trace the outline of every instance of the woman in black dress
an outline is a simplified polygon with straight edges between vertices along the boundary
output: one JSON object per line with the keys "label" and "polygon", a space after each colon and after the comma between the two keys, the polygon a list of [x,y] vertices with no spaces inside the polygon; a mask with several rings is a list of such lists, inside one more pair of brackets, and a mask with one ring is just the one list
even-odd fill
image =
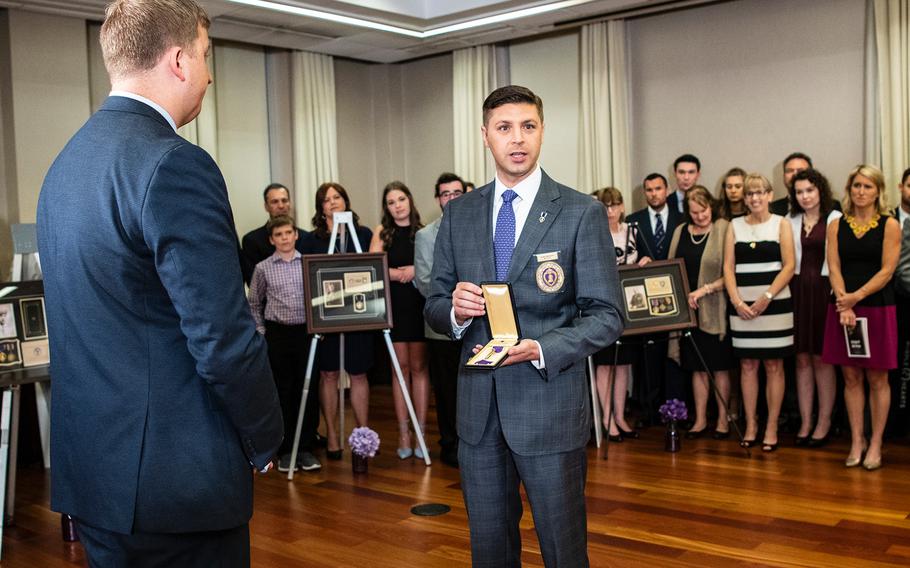
{"label": "woman in black dress", "polygon": [[[843,204],[843,217],[827,228],[827,256],[833,293],[826,320],[823,358],[826,363],[841,365],[845,381],[844,396],[851,429],[851,448],[845,463],[846,468],[861,465],[868,470],[879,469],[882,463],[882,439],[889,411],[891,391],[888,380],[888,371],[897,367],[897,327],[894,291],[890,283],[900,254],[901,229],[897,220],[888,215],[884,203],[885,182],[883,173],[875,166],[861,165],[850,172]],[[867,445],[864,433],[865,381],[869,383],[869,402],[871,421],[871,434]],[[847,349],[847,337],[864,348],[865,353],[856,353]]]}
{"label": "woman in black dress", "polygon": [[[429,379],[423,317],[424,299],[414,285],[414,245],[416,232],[423,226],[409,189],[402,182],[393,181],[384,188],[382,200],[383,212],[381,224],[376,227],[370,247],[371,252],[388,252],[388,259],[393,322],[391,337],[404,380],[410,395],[421,431],[425,432],[426,417],[428,404]],[[407,406],[399,385],[393,373],[393,397],[399,429],[398,457],[403,460],[415,454],[420,460],[424,457],[419,447],[414,451],[411,446]]]}
{"label": "woman in black dress", "polygon": [[[317,368],[320,374],[320,400],[326,424],[327,450],[326,454],[329,459],[337,460],[341,458],[340,439],[337,427],[339,397],[338,382],[340,371],[340,347],[339,334],[324,334],[318,349]],[[351,405],[356,427],[366,426],[368,422],[369,388],[367,373],[373,362],[373,338],[370,332],[345,333],[345,368],[351,380],[350,391]],[[350,199],[344,187],[335,182],[326,182],[317,189],[312,222],[314,231],[308,235],[306,250],[310,254],[327,254],[333,227],[333,214],[337,212],[350,211]],[[352,212],[358,239],[363,247],[372,240],[372,232],[367,228],[359,225],[359,216]],[[334,253],[356,253],[352,238],[348,235],[345,246],[342,250],[340,239],[336,240]]]}
{"label": "woman in black dress", "polygon": [[713,373],[717,390],[717,422],[713,438],[722,440],[730,435],[725,403],[729,399],[730,387],[729,370],[736,366],[732,351],[732,345],[727,329],[727,298],[724,290],[723,267],[725,238],[729,223],[724,218],[716,218],[717,204],[707,189],[702,186],[694,186],[686,194],[688,222],[677,227],[671,241],[668,258],[680,258],[684,260],[690,291],[688,298],[689,306],[697,311],[698,327],[692,330],[692,338],[698,348],[697,352],[689,339],[672,340],[669,349],[670,356],[679,360],[683,369],[692,373],[693,396],[695,404],[695,420],[686,437],[691,439],[700,437],[707,429],[707,406],[710,395],[707,369]]}
{"label": "woman in black dress", "polygon": [[[636,439],[640,434],[630,427],[625,418],[625,406],[632,364],[641,356],[641,346],[633,342],[625,345],[618,341],[593,355],[595,367],[595,383],[603,413],[602,422],[608,433],[609,441],[621,442],[626,438]],[[645,264],[651,260],[645,256],[640,263],[635,237],[636,229],[625,222],[625,211],[621,192],[616,187],[606,187],[595,192],[596,198],[602,202],[607,210],[608,221],[614,245],[617,265]]]}
{"label": "woman in black dress", "polygon": [[[831,424],[831,418],[836,396],[836,379],[834,367],[822,360],[823,340],[830,288],[828,266],[825,260],[827,226],[842,216],[835,208],[828,180],[819,172],[811,168],[797,172],[790,183],[790,219],[794,239],[795,261],[795,272],[790,284],[793,303],[796,356],[796,381],[801,423],[796,439],[797,446],[821,447],[827,442]],[[815,426],[812,431],[813,400],[816,390],[818,397],[818,414]]]}

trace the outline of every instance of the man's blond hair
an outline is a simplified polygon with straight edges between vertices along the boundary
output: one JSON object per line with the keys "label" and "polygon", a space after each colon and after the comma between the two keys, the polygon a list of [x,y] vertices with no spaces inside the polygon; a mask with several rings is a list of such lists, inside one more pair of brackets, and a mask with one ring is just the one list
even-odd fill
{"label": "man's blond hair", "polygon": [[190,51],[198,35],[198,26],[209,29],[210,21],[205,11],[193,0],[116,0],[107,6],[105,20],[101,28],[100,41],[105,65],[112,79],[127,77],[153,68],[167,49],[177,46]]}

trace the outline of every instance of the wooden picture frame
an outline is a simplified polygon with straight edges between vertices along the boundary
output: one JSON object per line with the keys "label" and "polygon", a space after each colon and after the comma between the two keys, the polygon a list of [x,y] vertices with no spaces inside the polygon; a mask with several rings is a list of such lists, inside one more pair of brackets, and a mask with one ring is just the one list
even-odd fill
{"label": "wooden picture frame", "polygon": [[652,262],[642,267],[635,265],[625,265],[618,267],[625,325],[622,337],[652,333],[689,329],[697,326],[695,311],[688,304],[689,285],[684,262],[681,258]]}
{"label": "wooden picture frame", "polygon": [[23,298],[19,300],[22,331],[22,339],[25,341],[35,339],[46,338],[48,335],[44,297],[30,297],[28,298]]}
{"label": "wooden picture frame", "polygon": [[307,328],[309,333],[316,334],[391,329],[393,324],[389,291],[388,263],[386,252],[377,253],[316,254],[303,256],[304,295],[307,308]]}

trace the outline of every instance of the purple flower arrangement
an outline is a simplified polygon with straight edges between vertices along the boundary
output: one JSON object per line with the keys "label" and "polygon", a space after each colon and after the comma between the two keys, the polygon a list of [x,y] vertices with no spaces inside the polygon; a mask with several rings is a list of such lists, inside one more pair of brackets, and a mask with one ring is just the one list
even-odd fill
{"label": "purple flower arrangement", "polygon": [[666,401],[666,403],[660,406],[659,410],[663,423],[687,420],[687,408],[685,402],[678,399],[671,399]]}
{"label": "purple flower arrangement", "polygon": [[374,458],[380,445],[380,440],[378,434],[373,430],[367,427],[359,427],[354,429],[348,439],[348,443],[353,453],[364,458]]}

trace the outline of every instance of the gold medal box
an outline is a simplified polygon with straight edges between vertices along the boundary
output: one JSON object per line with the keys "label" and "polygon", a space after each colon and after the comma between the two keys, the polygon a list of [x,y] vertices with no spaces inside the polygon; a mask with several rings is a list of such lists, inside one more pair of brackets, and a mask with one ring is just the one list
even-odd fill
{"label": "gold medal box", "polygon": [[489,282],[480,284],[485,302],[486,317],[492,339],[467,361],[466,367],[477,369],[485,368],[493,369],[499,366],[505,359],[510,348],[518,344],[520,340],[520,332],[516,310],[510,284],[499,282]]}

